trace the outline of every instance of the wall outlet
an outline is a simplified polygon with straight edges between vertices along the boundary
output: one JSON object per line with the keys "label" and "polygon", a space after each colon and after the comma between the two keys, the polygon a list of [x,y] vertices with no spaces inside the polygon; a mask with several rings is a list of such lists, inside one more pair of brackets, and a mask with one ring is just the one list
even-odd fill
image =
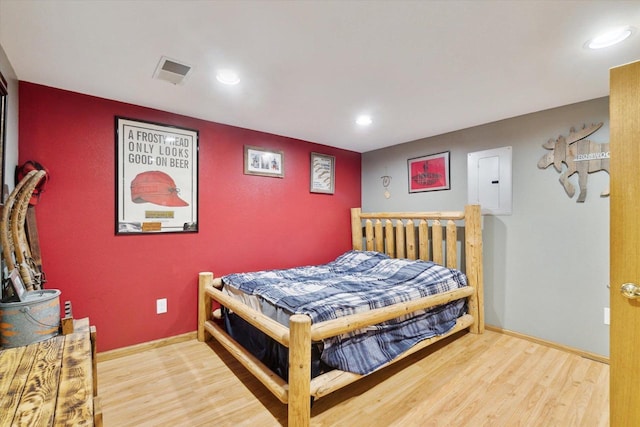
{"label": "wall outlet", "polygon": [[610,309],[607,307],[605,307],[604,310],[604,324],[606,325],[610,325]]}
{"label": "wall outlet", "polygon": [[165,298],[161,298],[163,299],[158,299],[156,302],[156,310],[157,314],[162,314],[167,312],[167,299]]}

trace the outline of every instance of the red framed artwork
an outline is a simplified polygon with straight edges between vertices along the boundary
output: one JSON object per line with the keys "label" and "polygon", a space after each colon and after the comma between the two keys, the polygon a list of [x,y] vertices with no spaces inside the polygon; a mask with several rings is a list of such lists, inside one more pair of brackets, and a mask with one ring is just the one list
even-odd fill
{"label": "red framed artwork", "polygon": [[409,159],[408,160],[408,171],[409,193],[444,190],[450,190],[450,176],[449,161],[450,151]]}

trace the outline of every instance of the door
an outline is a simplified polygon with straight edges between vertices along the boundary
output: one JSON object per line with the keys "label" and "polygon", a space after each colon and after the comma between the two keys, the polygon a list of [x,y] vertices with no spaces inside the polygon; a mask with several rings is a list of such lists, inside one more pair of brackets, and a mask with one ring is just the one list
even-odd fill
{"label": "door", "polygon": [[[610,346],[610,427],[627,426],[640,426],[640,300],[633,295],[637,291],[640,298],[640,288],[633,287],[640,284],[640,61],[611,69],[610,76],[610,169],[611,179],[610,222],[610,299],[611,313]],[[621,287],[626,283],[635,284],[627,286],[627,297],[621,293]]]}

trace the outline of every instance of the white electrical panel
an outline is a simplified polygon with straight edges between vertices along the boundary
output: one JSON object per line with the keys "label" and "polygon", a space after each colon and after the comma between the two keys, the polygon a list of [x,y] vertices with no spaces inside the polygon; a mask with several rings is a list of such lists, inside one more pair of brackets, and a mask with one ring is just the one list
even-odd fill
{"label": "white electrical panel", "polygon": [[495,149],[481,151],[468,154],[468,204],[480,204],[483,214],[508,215],[512,214],[512,147],[504,147]]}

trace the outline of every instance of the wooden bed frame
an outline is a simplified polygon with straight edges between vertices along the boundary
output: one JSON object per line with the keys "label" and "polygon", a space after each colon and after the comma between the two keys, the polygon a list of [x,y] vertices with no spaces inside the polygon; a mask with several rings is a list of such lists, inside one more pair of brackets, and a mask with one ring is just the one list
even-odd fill
{"label": "wooden bed frame", "polygon": [[[221,279],[215,279],[212,272],[199,272],[198,341],[205,341],[210,335],[217,340],[282,402],[288,405],[288,423],[290,427],[309,426],[311,397],[320,398],[363,377],[359,374],[334,370],[311,379],[311,343],[385,321],[418,310],[442,304],[462,298],[468,298],[468,313],[458,318],[455,327],[446,334],[424,340],[379,369],[383,368],[444,338],[465,329],[473,333],[482,333],[484,329],[481,217],[479,205],[468,205],[464,211],[448,212],[434,212],[362,213],[360,208],[351,208],[352,224],[352,241],[354,250],[373,250],[385,253],[392,257],[429,260],[451,268],[458,268],[466,273],[469,286],[444,293],[323,322],[313,324],[307,315],[292,315],[288,328],[220,291]],[[211,316],[212,300],[217,301],[269,336],[289,349],[289,382],[284,381],[229,336]],[[458,228],[463,230],[460,248],[461,257],[458,257]]]}

